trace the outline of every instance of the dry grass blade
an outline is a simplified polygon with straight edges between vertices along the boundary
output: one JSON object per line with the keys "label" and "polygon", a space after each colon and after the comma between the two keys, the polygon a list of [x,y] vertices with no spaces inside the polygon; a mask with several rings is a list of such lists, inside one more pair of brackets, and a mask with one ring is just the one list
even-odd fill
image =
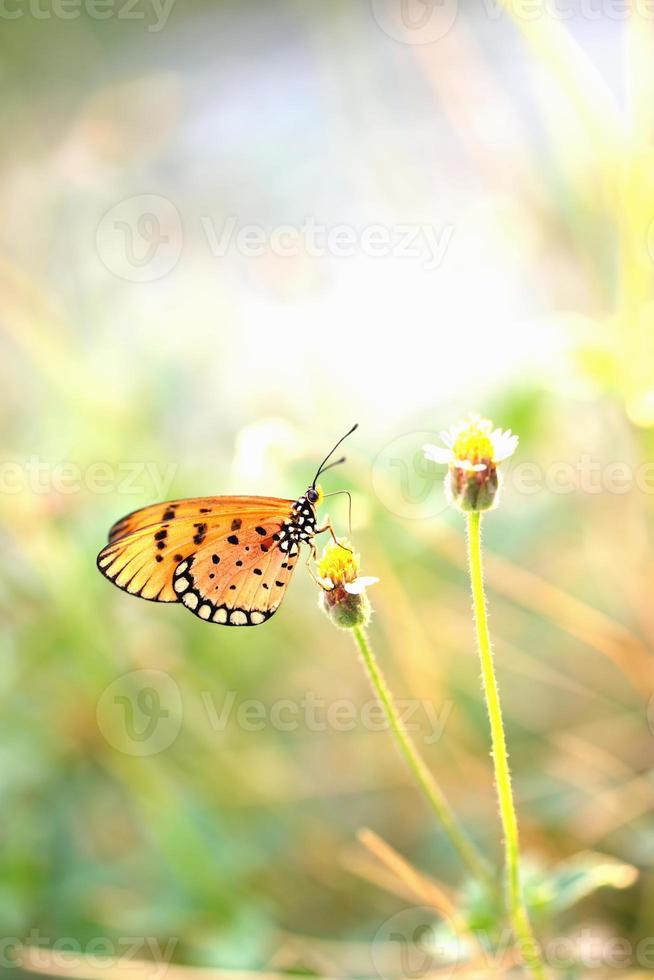
{"label": "dry grass blade", "polygon": [[[577,835],[588,845],[593,845],[618,828],[650,812],[654,804],[654,787],[647,776],[639,774],[611,753],[570,733],[551,736],[551,742],[564,753],[555,766],[558,776],[578,786],[586,786],[589,797],[588,802],[576,811],[570,825]],[[611,785],[602,785],[603,781],[610,781]],[[570,765],[575,761],[579,763],[575,768]]]}
{"label": "dry grass blade", "polygon": [[528,0],[501,0],[502,5],[513,20],[540,61],[557,81],[566,98],[573,105],[580,123],[591,140],[603,169],[608,189],[613,184],[616,166],[619,161],[624,143],[624,128],[618,106],[612,92],[591,60],[569,32],[541,0],[534,4]]}
{"label": "dry grass blade", "polygon": [[[636,689],[649,698],[654,687],[654,668],[651,657],[644,643],[625,626],[581,600],[526,569],[517,566],[507,559],[486,551],[485,562],[488,574],[488,588],[555,623],[563,630],[607,657],[622,671]],[[434,546],[455,565],[465,568],[465,558],[458,536],[439,533],[434,539]]]}
{"label": "dry grass blade", "polygon": [[[23,947],[18,954],[18,961],[21,968],[35,974],[83,980],[284,980],[289,974],[281,972],[236,970],[184,966],[130,959],[127,963],[123,958],[100,960],[99,958],[77,954],[48,951],[41,948]],[[323,980],[338,980],[326,976]]]}
{"label": "dry grass blade", "polygon": [[492,970],[495,975],[502,976],[501,969],[509,969],[520,960],[510,949],[502,952],[502,964],[486,949],[481,945],[478,937],[468,928],[447,888],[432,878],[419,871],[412,865],[389,844],[368,828],[364,828],[356,835],[363,845],[396,879],[400,887],[392,890],[404,894],[425,905],[430,906],[444,919],[448,922],[458,936],[466,941],[468,948],[477,947],[480,952],[466,964],[457,963],[457,975],[473,977],[487,975],[484,971]]}
{"label": "dry grass blade", "polygon": [[456,919],[458,915],[456,905],[444,887],[415,868],[390,845],[368,828],[362,828],[357,835],[360,842],[372,854],[404,885],[407,892],[422,903],[433,907],[440,914],[446,917]]}

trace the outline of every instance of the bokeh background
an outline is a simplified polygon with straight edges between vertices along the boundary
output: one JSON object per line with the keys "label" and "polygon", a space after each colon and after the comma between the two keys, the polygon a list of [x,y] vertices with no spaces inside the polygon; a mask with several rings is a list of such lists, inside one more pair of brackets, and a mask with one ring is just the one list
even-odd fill
{"label": "bokeh background", "polygon": [[[598,936],[602,953],[592,976],[650,977],[654,893],[652,583],[654,372],[652,281],[654,270],[654,22],[646,6],[576,0],[556,5],[359,0],[318,5],[284,0],[245,4],[172,0],[171,5],[13,0],[0,10],[0,343],[1,413],[0,926],[3,966],[85,977],[160,976],[146,960],[174,960],[177,979],[195,968],[344,977],[406,975],[389,923],[426,899],[400,858],[452,897],[467,887],[460,868],[384,732],[372,730],[363,709],[371,696],[352,644],[319,612],[315,585],[299,571],[281,612],[260,631],[211,629],[180,608],[138,602],[112,588],[95,570],[95,557],[113,520],[156,499],[229,492],[298,495],[335,439],[358,420],[345,465],[325,478],[326,489],[349,488],[354,496],[353,533],[365,573],[379,575],[371,637],[397,697],[412,700],[416,741],[469,830],[492,860],[500,858],[500,838],[466,582],[462,521],[443,502],[440,474],[422,462],[420,446],[466,411],[479,410],[522,437],[499,510],[486,521],[489,596],[524,847],[540,888],[539,933],[581,946]],[[348,529],[343,497],[328,508],[337,528]],[[310,700],[319,701],[322,721],[307,721]],[[560,976],[587,976],[570,958]],[[631,951],[606,965],[617,940]]]}

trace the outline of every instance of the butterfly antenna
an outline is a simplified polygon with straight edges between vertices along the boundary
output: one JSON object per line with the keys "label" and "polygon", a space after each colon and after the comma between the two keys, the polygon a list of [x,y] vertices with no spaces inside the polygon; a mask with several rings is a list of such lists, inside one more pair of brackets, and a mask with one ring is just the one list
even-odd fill
{"label": "butterfly antenna", "polygon": [[322,468],[320,471],[321,475],[330,469],[342,464],[346,462],[346,457],[342,455],[342,457],[335,461],[330,463]]}
{"label": "butterfly antenna", "polygon": [[[343,441],[351,435],[358,427],[358,422],[342,437],[338,441],[327,455],[320,465],[317,471],[312,484],[314,487],[320,475],[327,467],[325,465]],[[345,460],[339,460],[339,464]],[[330,465],[338,465],[336,462]]]}

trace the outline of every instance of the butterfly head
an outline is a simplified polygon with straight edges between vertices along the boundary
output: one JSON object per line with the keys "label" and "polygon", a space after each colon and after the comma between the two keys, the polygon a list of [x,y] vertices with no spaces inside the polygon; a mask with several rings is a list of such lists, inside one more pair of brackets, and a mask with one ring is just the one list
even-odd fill
{"label": "butterfly head", "polygon": [[311,485],[307,490],[305,495],[307,500],[311,503],[314,508],[318,507],[322,502],[324,497],[324,493],[321,486],[319,485]]}
{"label": "butterfly head", "polygon": [[321,486],[312,484],[307,489],[303,495],[293,503],[293,511],[299,513],[307,519],[313,516],[317,507],[321,504],[324,498],[324,493]]}

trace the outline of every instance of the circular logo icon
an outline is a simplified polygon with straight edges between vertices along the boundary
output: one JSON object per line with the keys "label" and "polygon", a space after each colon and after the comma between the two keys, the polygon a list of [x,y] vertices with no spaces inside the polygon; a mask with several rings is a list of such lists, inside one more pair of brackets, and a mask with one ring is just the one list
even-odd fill
{"label": "circular logo icon", "polygon": [[180,691],[175,681],[164,671],[145,669],[127,673],[111,683],[105,690],[98,701],[96,715],[99,728],[106,741],[114,748],[128,755],[141,757],[155,755],[165,750],[174,742],[180,731],[183,717],[183,709]]}
{"label": "circular logo icon", "polygon": [[403,910],[386,921],[378,930],[373,939],[371,950],[372,963],[377,975],[384,980],[397,980],[403,978],[418,980],[433,974],[446,980],[454,975],[463,951],[458,936],[451,921],[444,919],[431,907],[420,906]]}
{"label": "circular logo icon", "polygon": [[385,447],[374,460],[372,468],[372,484],[377,497],[390,512],[402,518],[419,520],[432,518],[443,512],[447,506],[444,488],[445,467],[425,458],[423,447],[425,443],[440,443],[439,433],[427,430],[404,434],[396,438]]}
{"label": "circular logo icon", "polygon": [[150,282],[161,278],[173,270],[179,260],[182,251],[183,233],[181,218],[179,212],[173,203],[162,196],[147,194],[134,196],[120,202],[106,212],[99,223],[96,234],[96,250],[103,264],[115,276],[131,282]]}
{"label": "circular logo icon", "polygon": [[457,0],[371,0],[372,13],[377,23],[388,36],[399,42],[418,45],[434,43],[449,33],[456,21],[458,10]]}

